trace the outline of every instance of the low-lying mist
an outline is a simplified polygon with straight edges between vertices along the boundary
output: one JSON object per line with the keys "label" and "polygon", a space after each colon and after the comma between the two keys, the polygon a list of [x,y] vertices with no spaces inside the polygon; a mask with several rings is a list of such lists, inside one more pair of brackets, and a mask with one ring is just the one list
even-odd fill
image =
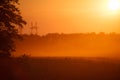
{"label": "low-lying mist", "polygon": [[101,32],[101,33],[98,34],[94,33],[90,33],[82,34],[84,33],[68,34],[62,34],[54,33],[48,34],[44,36],[32,35],[23,35],[23,40],[21,41],[16,41],[16,47],[17,49],[15,53],[16,55],[25,54],[32,56],[41,57],[41,56],[48,57],[81,57],[118,57],[120,54],[120,34],[110,33],[111,34],[106,34]]}

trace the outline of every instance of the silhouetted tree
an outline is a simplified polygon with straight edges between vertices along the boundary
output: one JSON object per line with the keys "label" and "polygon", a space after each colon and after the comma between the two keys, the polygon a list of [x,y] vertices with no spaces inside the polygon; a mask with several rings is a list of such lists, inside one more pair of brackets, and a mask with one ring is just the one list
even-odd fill
{"label": "silhouetted tree", "polygon": [[18,29],[23,27],[24,23],[25,25],[26,23],[23,19],[20,12],[19,8],[17,7],[19,4],[19,0],[0,0],[0,56],[10,56],[12,51],[15,51],[15,46],[14,41],[17,37],[18,40],[20,38],[20,34],[18,33]]}

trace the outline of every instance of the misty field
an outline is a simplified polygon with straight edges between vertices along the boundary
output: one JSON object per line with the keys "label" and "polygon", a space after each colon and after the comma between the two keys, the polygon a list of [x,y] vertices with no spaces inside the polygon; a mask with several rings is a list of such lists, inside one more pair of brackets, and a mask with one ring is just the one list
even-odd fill
{"label": "misty field", "polygon": [[51,33],[53,34],[48,34],[44,36],[32,35],[23,35],[23,40],[21,41],[16,41],[16,50],[15,55],[28,54],[26,55],[35,56],[59,56],[69,56],[73,57],[73,56],[93,57],[118,57],[119,59],[120,53],[120,34],[107,34],[103,33],[97,34],[93,33],[85,34],[81,33],[71,34],[65,34]]}
{"label": "misty field", "polygon": [[28,60],[27,65],[28,68],[27,69],[29,74],[29,78],[32,80],[120,80],[120,61],[118,60],[109,59],[101,58],[32,58]]}

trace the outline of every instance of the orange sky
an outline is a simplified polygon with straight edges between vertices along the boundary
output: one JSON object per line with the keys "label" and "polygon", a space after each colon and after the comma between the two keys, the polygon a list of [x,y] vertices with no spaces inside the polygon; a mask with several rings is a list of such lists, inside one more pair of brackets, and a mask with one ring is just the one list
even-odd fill
{"label": "orange sky", "polygon": [[28,33],[30,33],[30,30],[31,22],[37,22],[38,24],[39,29],[38,32],[39,34],[54,33],[56,32],[61,33],[78,33],[85,32],[83,33],[90,32],[107,32],[105,33],[114,32],[120,32],[120,14],[120,10],[113,11],[108,9],[108,4],[110,0],[34,0],[20,0],[20,7],[22,14],[24,18],[28,23],[23,31],[23,32]]}

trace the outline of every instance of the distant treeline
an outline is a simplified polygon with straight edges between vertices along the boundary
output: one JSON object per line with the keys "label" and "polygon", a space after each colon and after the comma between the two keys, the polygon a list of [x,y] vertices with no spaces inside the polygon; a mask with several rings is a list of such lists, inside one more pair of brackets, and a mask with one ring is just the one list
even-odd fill
{"label": "distant treeline", "polygon": [[107,34],[106,34],[102,32],[98,34],[94,33],[85,33],[67,34],[62,34],[54,33],[48,34],[44,36],[32,35],[21,35],[23,36],[23,40],[21,41],[16,41],[17,47],[16,53],[29,54],[35,56],[118,56],[120,52],[120,34],[113,33]]}

